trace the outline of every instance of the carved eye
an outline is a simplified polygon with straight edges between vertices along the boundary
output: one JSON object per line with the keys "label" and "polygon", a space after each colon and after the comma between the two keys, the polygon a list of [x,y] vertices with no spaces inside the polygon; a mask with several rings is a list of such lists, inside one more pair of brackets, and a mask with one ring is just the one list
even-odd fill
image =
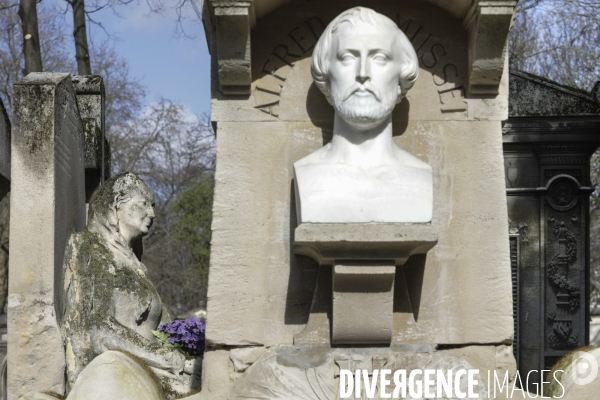
{"label": "carved eye", "polygon": [[384,54],[380,53],[378,53],[373,56],[373,60],[379,63],[385,63],[388,61],[388,57]]}
{"label": "carved eye", "polygon": [[355,58],[352,54],[348,53],[344,53],[346,54],[342,54],[339,58],[343,63],[347,63],[352,62]]}

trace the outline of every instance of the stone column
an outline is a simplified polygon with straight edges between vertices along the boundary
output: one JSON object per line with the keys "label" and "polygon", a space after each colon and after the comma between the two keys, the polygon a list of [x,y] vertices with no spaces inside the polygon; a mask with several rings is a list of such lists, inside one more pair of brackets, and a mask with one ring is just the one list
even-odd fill
{"label": "stone column", "polygon": [[33,393],[44,391],[64,393],[65,385],[64,379],[65,359],[59,324],[61,311],[62,267],[65,248],[70,233],[85,228],[85,196],[83,150],[83,129],[70,75],[61,73],[32,73],[13,86],[13,112],[11,204],[11,235],[9,268],[10,274],[8,308],[8,399],[31,399]]}

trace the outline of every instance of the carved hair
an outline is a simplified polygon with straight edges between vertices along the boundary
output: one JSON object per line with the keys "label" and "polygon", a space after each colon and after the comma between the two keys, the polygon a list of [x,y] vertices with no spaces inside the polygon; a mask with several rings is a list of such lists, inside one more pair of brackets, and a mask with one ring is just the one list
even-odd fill
{"label": "carved hair", "polygon": [[332,37],[343,23],[348,23],[356,27],[367,24],[372,26],[389,28],[396,37],[396,46],[400,56],[398,62],[398,79],[401,92],[398,102],[402,99],[414,84],[419,74],[419,67],[417,55],[412,45],[406,36],[391,19],[368,8],[356,7],[342,13],[329,24],[315,46],[312,57],[311,72],[316,85],[323,93],[332,105],[329,75],[329,60],[332,43]]}
{"label": "carved hair", "polygon": [[99,224],[113,232],[119,232],[117,211],[122,205],[130,200],[136,193],[153,200],[153,195],[141,178],[135,174],[130,172],[124,172],[109,179],[96,189],[92,195],[89,205],[88,218],[88,224]]}

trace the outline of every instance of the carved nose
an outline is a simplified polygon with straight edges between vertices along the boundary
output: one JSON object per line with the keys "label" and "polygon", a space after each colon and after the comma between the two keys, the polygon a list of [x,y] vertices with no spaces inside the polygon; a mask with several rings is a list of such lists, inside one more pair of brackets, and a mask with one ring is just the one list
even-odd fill
{"label": "carved nose", "polygon": [[359,83],[363,84],[369,80],[370,79],[369,76],[363,75],[358,75],[356,79]]}

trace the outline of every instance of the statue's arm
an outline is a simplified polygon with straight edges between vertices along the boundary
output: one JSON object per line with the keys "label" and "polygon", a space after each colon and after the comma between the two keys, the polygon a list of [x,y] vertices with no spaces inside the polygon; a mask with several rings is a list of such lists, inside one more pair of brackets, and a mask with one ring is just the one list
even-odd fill
{"label": "statue's arm", "polygon": [[158,342],[154,343],[142,336],[121,324],[113,316],[108,316],[95,324],[91,333],[91,344],[95,352],[99,354],[111,350],[117,350],[126,352],[136,357],[147,365],[153,367],[165,370],[175,374],[178,374],[184,371],[185,361],[185,356],[175,349],[163,347]]}

